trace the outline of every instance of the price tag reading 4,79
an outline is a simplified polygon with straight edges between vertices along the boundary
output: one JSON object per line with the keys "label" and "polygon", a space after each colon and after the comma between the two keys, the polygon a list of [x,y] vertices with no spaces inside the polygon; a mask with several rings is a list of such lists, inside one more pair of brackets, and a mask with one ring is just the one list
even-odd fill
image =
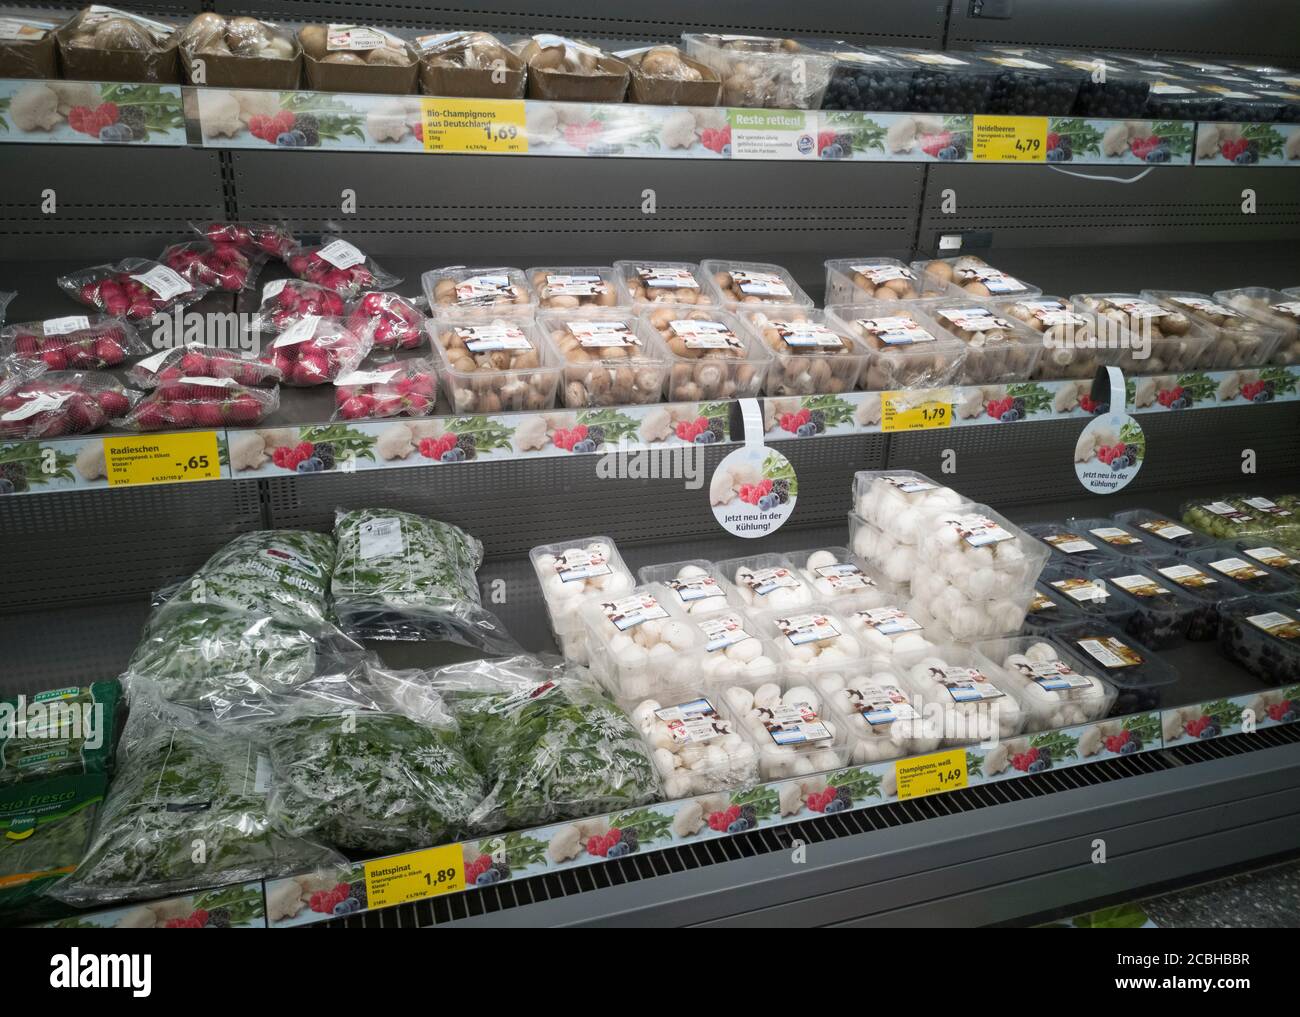
{"label": "price tag reading 4,79", "polygon": [[219,438],[215,431],[141,435],[103,439],[106,475],[109,486],[121,486],[188,482],[219,479],[223,474],[221,463]]}
{"label": "price tag reading 4,79", "polygon": [[897,795],[899,800],[967,787],[968,777],[966,751],[963,747],[927,755],[900,760],[895,765]]}
{"label": "price tag reading 4,79", "polygon": [[390,857],[365,863],[364,869],[368,904],[371,908],[390,906],[465,889],[463,852],[460,845],[452,844]]}
{"label": "price tag reading 4,79", "polygon": [[953,413],[950,394],[946,392],[936,392],[922,393],[902,391],[881,393],[881,427],[885,432],[939,429],[951,426]]}
{"label": "price tag reading 4,79", "polygon": [[424,98],[422,102],[423,114],[423,138],[425,150],[430,152],[516,154],[528,153],[529,148],[524,101],[517,100],[484,100],[441,98]]}
{"label": "price tag reading 4,79", "polygon": [[977,161],[997,161],[1046,162],[1048,123],[1045,117],[982,116],[978,115],[973,118],[972,156]]}

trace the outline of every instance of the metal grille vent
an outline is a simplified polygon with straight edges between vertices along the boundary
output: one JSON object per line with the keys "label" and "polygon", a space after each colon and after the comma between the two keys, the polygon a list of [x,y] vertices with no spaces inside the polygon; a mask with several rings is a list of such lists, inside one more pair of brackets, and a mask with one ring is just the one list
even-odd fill
{"label": "metal grille vent", "polygon": [[957,814],[1167,770],[1178,765],[1209,761],[1300,742],[1300,725],[1291,725],[1164,750],[1112,759],[949,793],[814,819],[777,828],[699,842],[568,871],[531,877],[523,880],[324,923],[328,927],[365,928],[427,927],[669,874],[791,849],[795,841],[817,843],[945,816]]}

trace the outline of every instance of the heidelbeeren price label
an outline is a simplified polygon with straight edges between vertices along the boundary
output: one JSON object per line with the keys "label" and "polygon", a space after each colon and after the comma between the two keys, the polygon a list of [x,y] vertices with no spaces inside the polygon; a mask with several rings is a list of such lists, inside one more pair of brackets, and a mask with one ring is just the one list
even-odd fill
{"label": "heidelbeeren price label", "polygon": [[902,800],[967,787],[969,777],[966,762],[966,752],[964,748],[958,748],[902,760],[895,763],[895,776],[898,800]]}
{"label": "heidelbeeren price label", "polygon": [[423,112],[423,138],[425,151],[449,153],[522,154],[529,151],[525,107],[523,100],[492,100],[425,97],[421,100]]}
{"label": "heidelbeeren price label", "polygon": [[462,848],[458,843],[417,851],[365,863],[364,872],[369,908],[381,908],[465,889],[465,878]]}
{"label": "heidelbeeren price label", "polygon": [[977,161],[1045,162],[1048,121],[1043,117],[1023,117],[975,115],[973,121],[972,156]]}
{"label": "heidelbeeren price label", "polygon": [[214,480],[222,477],[218,436],[215,431],[104,438],[103,442],[107,480],[109,487]]}

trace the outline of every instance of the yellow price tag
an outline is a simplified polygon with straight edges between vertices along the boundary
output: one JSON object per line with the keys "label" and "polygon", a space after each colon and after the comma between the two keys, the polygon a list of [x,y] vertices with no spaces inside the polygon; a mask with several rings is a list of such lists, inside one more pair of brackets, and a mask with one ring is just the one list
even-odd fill
{"label": "yellow price tag", "polygon": [[1042,117],[989,116],[976,115],[973,120],[972,156],[977,161],[1046,162],[1048,120]]}
{"label": "yellow price tag", "polygon": [[369,906],[373,908],[390,906],[465,889],[463,853],[460,844],[452,844],[408,853],[365,863],[364,872]]}
{"label": "yellow price tag", "polygon": [[913,392],[902,391],[881,393],[881,425],[884,432],[892,432],[947,428],[951,426],[953,414],[951,396],[946,392]]}
{"label": "yellow price tag", "polygon": [[165,434],[152,434],[102,439],[109,486],[121,486],[186,482],[219,479],[222,475],[217,432],[211,431]]}
{"label": "yellow price tag", "polygon": [[897,795],[900,800],[966,787],[968,783],[966,751],[963,747],[937,753],[896,761],[895,768]]}
{"label": "yellow price tag", "polygon": [[525,103],[521,100],[486,100],[443,98],[422,98],[423,118],[423,139],[425,151],[433,152],[511,154],[527,153],[528,147]]}

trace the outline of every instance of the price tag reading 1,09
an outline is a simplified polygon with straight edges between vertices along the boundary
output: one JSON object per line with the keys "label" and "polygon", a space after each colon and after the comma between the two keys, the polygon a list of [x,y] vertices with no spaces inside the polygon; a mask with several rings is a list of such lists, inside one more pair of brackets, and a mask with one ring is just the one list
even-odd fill
{"label": "price tag reading 1,09", "polygon": [[103,439],[106,478],[110,487],[151,484],[178,483],[218,479],[223,476],[217,432],[207,431],[166,434],[151,434]]}
{"label": "price tag reading 1,09", "polygon": [[465,889],[463,852],[459,843],[408,853],[368,862],[364,866],[368,905],[373,908],[390,906]]}
{"label": "price tag reading 1,09", "polygon": [[525,106],[522,100],[484,100],[441,98],[424,98],[422,102],[423,116],[422,121],[424,149],[431,152],[466,153],[521,154],[529,151]]}
{"label": "price tag reading 1,09", "polygon": [[968,777],[966,751],[963,747],[937,753],[900,760],[894,765],[898,798],[899,800],[967,787]]}
{"label": "price tag reading 1,09", "polygon": [[908,431],[946,428],[952,426],[952,401],[944,394],[926,396],[919,398],[917,392],[886,392],[881,394],[881,427],[884,432]]}
{"label": "price tag reading 1,09", "polygon": [[977,114],[973,119],[972,155],[976,161],[999,161],[1046,162],[1048,119],[1041,117],[983,116]]}

